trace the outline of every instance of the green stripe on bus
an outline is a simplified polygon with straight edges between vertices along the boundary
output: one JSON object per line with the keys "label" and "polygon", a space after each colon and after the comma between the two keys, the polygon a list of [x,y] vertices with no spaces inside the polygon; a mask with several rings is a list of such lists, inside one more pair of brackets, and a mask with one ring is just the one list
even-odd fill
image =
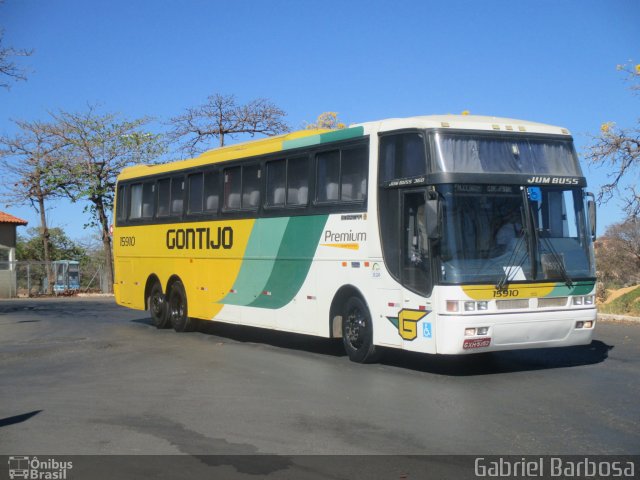
{"label": "green stripe on bus", "polygon": [[299,139],[283,141],[282,149],[284,150],[298,148],[332,142],[344,140],[361,136],[364,134],[364,127],[355,127],[351,128],[341,129],[317,135],[313,135]]}
{"label": "green stripe on bus", "polygon": [[553,297],[573,295],[585,295],[589,294],[593,291],[595,283],[594,281],[578,281],[573,283],[571,287],[570,287],[565,284],[558,283],[555,287],[547,297]]}
{"label": "green stripe on bus", "polygon": [[320,238],[327,221],[328,215],[321,215],[317,216],[306,216],[292,217],[288,224],[281,243],[276,262],[270,276],[263,289],[262,295],[249,305],[253,307],[275,309],[283,307],[291,301],[300,290],[306,278],[319,243]]}
{"label": "green stripe on bus", "polygon": [[264,286],[270,277],[276,261],[277,255],[289,221],[289,217],[268,219],[258,219],[254,224],[247,246],[239,273],[234,283],[233,289],[235,293],[228,293],[219,303],[237,305],[248,305],[262,294]]}

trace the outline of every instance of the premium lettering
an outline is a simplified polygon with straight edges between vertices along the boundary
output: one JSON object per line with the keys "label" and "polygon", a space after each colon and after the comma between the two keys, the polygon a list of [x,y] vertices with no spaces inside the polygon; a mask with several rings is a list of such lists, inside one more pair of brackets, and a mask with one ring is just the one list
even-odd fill
{"label": "premium lettering", "polygon": [[201,249],[230,249],[233,245],[233,229],[229,226],[212,229],[207,227],[180,229],[168,229],[166,235],[166,245],[168,249]]}

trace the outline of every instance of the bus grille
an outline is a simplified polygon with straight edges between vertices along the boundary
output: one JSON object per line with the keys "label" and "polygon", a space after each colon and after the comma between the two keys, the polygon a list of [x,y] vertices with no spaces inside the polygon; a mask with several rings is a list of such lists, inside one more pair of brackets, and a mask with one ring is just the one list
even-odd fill
{"label": "bus grille", "polygon": [[529,299],[512,299],[508,300],[496,300],[496,306],[498,310],[515,309],[523,309],[529,307]]}
{"label": "bus grille", "polygon": [[553,307],[562,307],[566,306],[568,297],[557,297],[553,298],[538,298],[538,308]]}

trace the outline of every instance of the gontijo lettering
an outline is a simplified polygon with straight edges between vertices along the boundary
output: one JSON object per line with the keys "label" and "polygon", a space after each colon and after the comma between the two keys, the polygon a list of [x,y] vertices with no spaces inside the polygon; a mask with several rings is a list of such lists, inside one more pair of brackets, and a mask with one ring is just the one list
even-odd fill
{"label": "gontijo lettering", "polygon": [[179,229],[168,229],[166,235],[166,245],[168,249],[230,249],[233,245],[233,229],[228,226],[224,227],[218,227],[213,233],[211,228],[206,227]]}

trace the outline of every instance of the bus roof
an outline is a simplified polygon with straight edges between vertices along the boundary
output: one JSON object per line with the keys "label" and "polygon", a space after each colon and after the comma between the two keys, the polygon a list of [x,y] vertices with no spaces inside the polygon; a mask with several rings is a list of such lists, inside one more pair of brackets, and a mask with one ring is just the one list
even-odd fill
{"label": "bus roof", "polygon": [[566,128],[528,121],[501,117],[470,115],[457,115],[447,114],[445,115],[434,115],[387,119],[375,122],[368,122],[352,126],[362,126],[366,129],[373,129],[379,131],[387,131],[406,128],[443,129],[481,130],[494,131],[547,134],[556,135],[571,135]]}
{"label": "bus roof", "polygon": [[451,129],[545,134],[569,136],[570,132],[566,128],[522,120],[487,116],[465,115],[448,115],[417,116],[404,118],[395,118],[355,124],[344,130],[308,129],[262,139],[248,141],[207,151],[195,158],[156,165],[137,165],[125,168],[119,176],[120,180],[145,176],[236,159],[277,152],[293,148],[352,138],[373,133],[413,128],[426,129]]}

